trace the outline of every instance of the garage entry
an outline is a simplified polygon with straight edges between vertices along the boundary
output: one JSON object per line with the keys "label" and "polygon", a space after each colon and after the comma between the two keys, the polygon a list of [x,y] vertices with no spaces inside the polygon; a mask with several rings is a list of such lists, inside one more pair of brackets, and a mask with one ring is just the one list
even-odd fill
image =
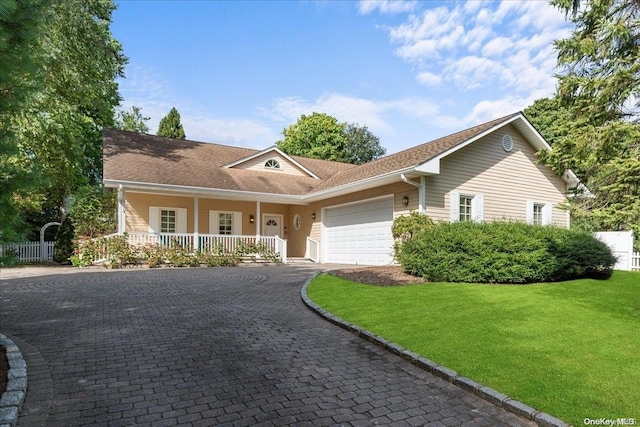
{"label": "garage entry", "polygon": [[394,199],[392,196],[323,209],[323,262],[352,264],[375,265],[390,264],[393,260],[393,239],[391,231],[393,216]]}

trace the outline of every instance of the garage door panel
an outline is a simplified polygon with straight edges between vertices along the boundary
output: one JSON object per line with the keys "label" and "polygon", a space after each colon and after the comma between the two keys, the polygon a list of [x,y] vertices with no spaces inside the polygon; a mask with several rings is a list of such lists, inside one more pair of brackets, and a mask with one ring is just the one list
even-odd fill
{"label": "garage door panel", "polygon": [[323,215],[325,231],[326,262],[346,263],[372,265],[389,264],[393,259],[393,239],[391,233],[391,227],[393,220],[393,197],[374,200],[340,207],[328,208]]}

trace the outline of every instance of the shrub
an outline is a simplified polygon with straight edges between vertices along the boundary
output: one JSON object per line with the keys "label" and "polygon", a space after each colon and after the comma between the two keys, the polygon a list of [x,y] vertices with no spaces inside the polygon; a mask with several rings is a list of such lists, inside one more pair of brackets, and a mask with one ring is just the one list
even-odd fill
{"label": "shrub", "polygon": [[5,249],[2,251],[0,247],[0,267],[5,267],[10,266],[17,265],[19,261],[19,254],[17,250],[13,248]]}
{"label": "shrub", "polygon": [[424,229],[402,243],[397,253],[398,259],[406,272],[420,276],[430,281],[467,282],[474,283],[526,283],[565,280],[588,277],[603,278],[611,275],[615,259],[607,247],[589,234],[555,227],[543,227],[505,221],[479,224],[470,222],[442,223]]}
{"label": "shrub", "polygon": [[432,219],[427,216],[416,211],[412,211],[409,215],[403,215],[394,219],[392,226],[392,234],[395,239],[402,241],[409,239],[419,232],[434,225]]}
{"label": "shrub", "polygon": [[235,266],[239,265],[240,258],[231,254],[218,254],[210,252],[200,252],[198,256],[200,264],[206,265],[208,267]]}
{"label": "shrub", "polygon": [[56,234],[54,248],[55,248],[54,255],[54,260],[59,263],[68,263],[74,253],[74,246],[73,242],[74,236],[74,228],[71,220],[68,216],[62,222],[58,229]]}

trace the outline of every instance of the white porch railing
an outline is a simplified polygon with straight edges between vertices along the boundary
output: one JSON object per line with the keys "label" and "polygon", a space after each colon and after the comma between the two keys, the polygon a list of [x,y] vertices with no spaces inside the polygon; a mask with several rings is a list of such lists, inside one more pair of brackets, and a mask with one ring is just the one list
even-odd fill
{"label": "white porch railing", "polygon": [[307,237],[306,240],[306,257],[310,259],[311,261],[315,262],[319,262],[319,243],[311,238]]}
{"label": "white porch railing", "polygon": [[640,271],[640,252],[635,252],[632,254],[631,261],[631,270],[634,271]]}
{"label": "white porch railing", "polygon": [[198,246],[195,245],[195,238],[194,234],[186,233],[141,233],[131,232],[126,234],[128,242],[131,246],[138,247],[148,245],[159,245],[163,247],[174,247],[179,246],[188,251],[194,251],[197,249],[204,252],[211,252],[215,251],[223,253],[232,253],[236,251],[241,247],[247,247],[251,245],[263,245],[265,249],[273,252],[279,254],[281,262],[286,263],[287,247],[287,241],[277,236],[222,235],[198,234]]}
{"label": "white porch railing", "polygon": [[15,254],[19,262],[28,262],[51,261],[53,260],[54,241],[46,241],[42,246],[40,242],[31,242],[9,243],[0,245],[0,256],[1,256],[7,253],[11,253]]}

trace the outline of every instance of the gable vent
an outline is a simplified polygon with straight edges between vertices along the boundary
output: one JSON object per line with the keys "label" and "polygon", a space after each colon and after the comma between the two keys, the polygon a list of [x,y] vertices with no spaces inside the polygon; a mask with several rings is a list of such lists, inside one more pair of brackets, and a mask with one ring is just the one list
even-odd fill
{"label": "gable vent", "polygon": [[502,146],[505,152],[511,152],[513,148],[513,140],[511,136],[509,135],[504,135],[502,139]]}

